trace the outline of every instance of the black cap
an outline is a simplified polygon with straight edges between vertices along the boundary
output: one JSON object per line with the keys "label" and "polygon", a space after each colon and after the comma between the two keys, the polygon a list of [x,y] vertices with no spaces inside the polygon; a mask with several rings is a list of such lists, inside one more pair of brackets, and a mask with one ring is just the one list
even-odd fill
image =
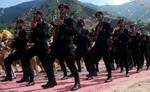
{"label": "black cap", "polygon": [[130,28],[135,27],[137,25],[134,23],[133,22],[130,26]]}
{"label": "black cap", "polygon": [[102,11],[99,11],[95,13],[95,17],[97,17],[99,15],[104,15]]}
{"label": "black cap", "polygon": [[38,10],[38,12],[37,10],[35,14],[39,14],[39,15],[43,16],[43,12],[40,10]]}
{"label": "black cap", "polygon": [[24,19],[23,18],[19,18],[16,22],[17,23],[24,23]]}
{"label": "black cap", "polygon": [[60,4],[58,7],[59,11],[61,8],[70,9],[69,5],[67,4]]}
{"label": "black cap", "polygon": [[84,19],[79,19],[80,22],[84,23]]}
{"label": "black cap", "polygon": [[122,17],[118,22],[119,25],[121,22],[125,22],[125,21]]}

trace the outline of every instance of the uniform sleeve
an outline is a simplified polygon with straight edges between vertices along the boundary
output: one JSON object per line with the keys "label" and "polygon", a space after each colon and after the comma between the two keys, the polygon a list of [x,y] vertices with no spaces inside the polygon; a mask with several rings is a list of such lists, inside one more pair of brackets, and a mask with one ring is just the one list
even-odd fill
{"label": "uniform sleeve", "polygon": [[47,38],[48,40],[51,36],[51,30],[48,26],[48,24],[46,24],[47,34]]}
{"label": "uniform sleeve", "polygon": [[108,23],[104,23],[105,36],[107,38],[109,38],[111,35],[112,29],[110,24]]}
{"label": "uniform sleeve", "polygon": [[48,24],[44,22],[38,25],[40,25],[40,26],[38,30],[38,38],[39,36],[41,40],[48,39],[50,38],[50,31],[48,27]]}

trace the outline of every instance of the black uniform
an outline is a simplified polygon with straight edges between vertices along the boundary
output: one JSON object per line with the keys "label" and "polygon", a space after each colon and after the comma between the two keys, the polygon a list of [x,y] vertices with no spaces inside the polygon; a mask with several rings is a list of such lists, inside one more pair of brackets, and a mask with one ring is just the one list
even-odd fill
{"label": "black uniform", "polygon": [[[56,39],[53,44],[51,50],[50,55],[49,53],[50,61],[53,62],[54,62],[56,57],[58,57],[60,63],[62,63],[66,62],[66,63],[69,68],[71,72],[71,73],[75,79],[75,83],[80,83],[79,78],[78,72],[76,67],[75,64],[75,50],[73,45],[74,43],[74,37],[77,33],[74,26],[74,22],[73,19],[69,18],[70,17],[65,17],[64,22],[64,24],[59,27],[59,30],[57,34]],[[66,68],[64,65],[62,69],[65,69]]]}
{"label": "black uniform", "polygon": [[87,58],[88,48],[91,46],[91,42],[89,38],[89,34],[88,30],[82,28],[80,34],[79,32],[77,38],[76,36],[77,40],[76,38],[76,43],[77,47],[75,51],[76,55],[76,59],[75,57],[77,63],[78,69],[78,71],[82,72],[81,71],[81,65],[80,61],[83,56],[83,60],[85,61],[86,56]]}
{"label": "black uniform", "polygon": [[50,83],[54,81],[55,83],[55,78],[50,76],[53,76],[53,70],[52,72],[53,67],[51,66],[49,65],[51,65],[48,58],[48,43],[47,39],[48,40],[50,36],[48,28],[48,25],[44,22],[43,21],[38,23],[37,22],[37,27],[35,28],[31,34],[31,40],[34,44],[33,46],[26,51],[21,60],[22,64],[25,68],[23,70],[25,71],[23,72],[25,76],[24,77],[24,78],[28,77],[30,81],[28,82],[33,82],[34,76],[33,72],[30,66],[30,59],[34,56],[38,56],[38,57],[42,63],[43,66],[46,73],[47,73],[48,79],[48,83]]}
{"label": "black uniform", "polygon": [[98,32],[96,41],[94,46],[89,53],[86,63],[88,63],[87,66],[88,64],[87,69],[88,67],[89,76],[93,76],[93,73],[97,72],[96,71],[95,67],[94,66],[95,63],[99,62],[99,60],[103,57],[104,62],[108,73],[108,78],[111,77],[111,62],[109,56],[110,56],[108,48],[108,38],[110,37],[111,31],[111,27],[109,23],[104,22],[100,23],[99,23],[96,28],[96,31],[99,31],[97,30],[99,26],[100,27],[102,28],[102,31]]}
{"label": "black uniform", "polygon": [[112,47],[113,52],[113,56],[114,62],[115,62],[117,67],[116,66],[117,70],[120,66],[119,61],[119,49],[117,41],[118,39],[118,32],[117,31],[119,30],[115,30],[114,34],[113,35],[113,39],[112,37],[113,41],[113,49]]}
{"label": "black uniform", "polygon": [[56,58],[59,60],[59,63],[63,72],[64,72],[62,80],[66,79],[67,77],[67,69],[65,63],[65,62],[62,56],[63,56],[63,55],[57,47],[57,45],[58,45],[60,44],[56,44],[59,42],[60,38],[59,36],[58,38],[59,34],[58,36],[59,31],[59,27],[57,26],[55,26],[54,29],[52,29],[54,33],[55,34],[53,39],[53,43],[51,43],[50,49],[51,51],[48,56],[49,56],[51,60],[50,60],[53,66],[53,64]]}
{"label": "black uniform", "polygon": [[128,31],[129,30],[125,29],[121,32],[120,33],[120,29],[116,31],[116,33],[118,36],[117,37],[117,41],[116,39],[117,43],[118,51],[119,59],[119,63],[121,68],[121,72],[122,72],[124,67],[126,68],[126,73],[127,75],[129,71],[128,60],[128,48],[129,36]]}
{"label": "black uniform", "polygon": [[[8,78],[12,79],[12,77],[11,72],[12,72],[11,68],[11,64],[15,61],[21,59],[22,56],[26,49],[27,41],[26,36],[26,32],[23,28],[22,30],[19,30],[18,35],[14,42],[12,44],[12,50],[15,50],[15,52],[12,51],[11,55],[10,53],[9,56],[4,60],[4,64],[6,69],[6,78]],[[23,66],[22,66],[23,68],[25,67]]]}
{"label": "black uniform", "polygon": [[110,57],[111,62],[112,70],[115,70],[115,62],[117,66],[118,68],[118,62],[115,61],[115,58],[116,60],[114,53],[115,55],[114,50],[114,45],[113,36],[112,34],[108,41],[108,45],[109,49]]}
{"label": "black uniform", "polygon": [[136,32],[132,33],[134,32],[131,32],[130,35],[129,47],[131,51],[131,54],[133,61],[134,64],[132,64],[137,66],[137,73],[140,69],[140,61],[141,63],[140,59],[141,53],[140,47],[140,43],[141,39],[140,38],[140,34]]}
{"label": "black uniform", "polygon": [[[97,38],[97,33],[93,28],[92,31],[89,35],[89,36],[91,43],[91,49],[93,45],[94,45]],[[99,62],[95,62],[94,67],[96,68],[96,72],[99,72]],[[86,67],[88,66],[87,64]],[[88,53],[89,53],[89,52],[88,51]],[[86,64],[86,63],[85,62],[85,64]],[[87,69],[88,69],[88,68],[87,67]],[[96,73],[96,75],[97,75],[97,74]]]}
{"label": "black uniform", "polygon": [[146,60],[146,65],[148,69],[150,65],[150,61],[149,50],[149,36],[146,34],[142,34],[141,37],[141,47],[140,45],[141,51],[141,55],[142,53],[141,58],[141,68],[143,68],[144,62],[144,56]]}

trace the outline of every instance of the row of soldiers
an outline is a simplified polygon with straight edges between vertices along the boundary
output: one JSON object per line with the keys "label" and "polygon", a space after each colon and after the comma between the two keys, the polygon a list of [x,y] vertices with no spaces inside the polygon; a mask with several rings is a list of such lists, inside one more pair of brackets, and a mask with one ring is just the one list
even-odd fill
{"label": "row of soldiers", "polygon": [[[116,63],[117,68],[121,67],[120,68],[122,73],[125,67],[126,73],[126,77],[129,77],[129,70],[136,65],[138,73],[143,68],[144,62],[144,57],[147,62],[147,70],[150,66],[149,43],[149,36],[144,32],[138,34],[135,23],[130,25],[131,31],[127,30],[125,26],[125,21],[122,19],[118,21],[118,29],[114,31],[110,24],[104,21],[104,14],[100,11],[95,14],[95,16],[99,22],[95,29],[94,33],[89,33],[89,31],[84,28],[85,23],[83,19],[80,19],[77,24],[68,14],[69,10],[69,6],[65,4],[61,4],[58,8],[60,12],[60,18],[57,23],[48,24],[43,21],[43,14],[41,11],[37,11],[31,25],[31,33],[27,38],[27,34],[24,28],[24,20],[20,19],[16,23],[16,37],[11,46],[12,50],[8,57],[6,58],[4,63],[6,72],[6,76],[3,82],[12,80],[11,68],[11,64],[16,60],[20,60],[23,72],[23,76],[21,80],[17,81],[17,83],[28,82],[26,86],[30,86],[35,84],[34,81],[34,75],[33,71],[31,67],[30,61],[32,57],[37,56],[41,62],[44,69],[47,75],[48,81],[45,85],[42,85],[42,88],[46,89],[47,88],[51,88],[57,85],[54,74],[53,66],[56,58],[58,60],[64,75],[62,79],[68,79],[66,64],[71,72],[70,76],[74,77],[75,83],[71,90],[73,91],[78,89],[81,87],[80,84],[79,72],[81,72],[81,63],[80,61],[82,57],[89,75],[88,73],[86,80],[90,80],[95,76],[97,76],[98,68],[98,63],[102,57],[108,74],[105,82],[112,82],[112,71]],[[53,42],[48,46],[48,39],[53,35]],[[49,29],[54,30],[52,33]],[[77,63],[78,69],[75,64],[75,63]],[[30,47],[26,45],[31,44]]]}

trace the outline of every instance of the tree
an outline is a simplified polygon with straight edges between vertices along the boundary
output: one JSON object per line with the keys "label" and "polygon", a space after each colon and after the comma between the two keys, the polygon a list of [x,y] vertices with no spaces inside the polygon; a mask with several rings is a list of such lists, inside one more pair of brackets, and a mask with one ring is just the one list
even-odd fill
{"label": "tree", "polygon": [[81,6],[77,6],[77,7],[73,9],[70,13],[71,16],[75,18],[78,18],[80,14],[82,11],[82,7]]}
{"label": "tree", "polygon": [[6,27],[6,25],[0,23],[0,30],[7,28]]}

